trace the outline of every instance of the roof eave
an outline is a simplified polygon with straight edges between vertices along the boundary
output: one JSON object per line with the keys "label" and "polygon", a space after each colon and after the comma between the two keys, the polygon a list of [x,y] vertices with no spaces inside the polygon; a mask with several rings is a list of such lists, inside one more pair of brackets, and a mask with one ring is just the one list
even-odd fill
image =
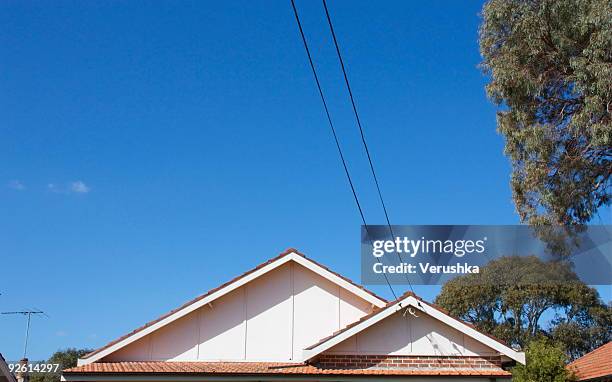
{"label": "roof eave", "polygon": [[457,379],[463,382],[477,382],[486,380],[489,381],[493,378],[497,380],[510,380],[511,375],[420,375],[300,375],[249,374],[221,375],[204,375],[200,374],[192,375],[162,374],[155,375],[145,374],[134,374],[130,375],[122,374],[115,374],[111,375],[103,374],[68,374],[61,377],[61,382],[123,382],[127,381],[134,382],[176,382],[179,375],[181,381],[188,382],[213,381],[236,381],[243,382],[268,381],[283,381],[312,382],[314,377],[318,381],[341,382],[350,382],[365,381],[374,379],[379,380],[384,380],[388,382],[404,382],[408,379],[419,380],[425,380],[429,382],[446,382],[450,379]]}

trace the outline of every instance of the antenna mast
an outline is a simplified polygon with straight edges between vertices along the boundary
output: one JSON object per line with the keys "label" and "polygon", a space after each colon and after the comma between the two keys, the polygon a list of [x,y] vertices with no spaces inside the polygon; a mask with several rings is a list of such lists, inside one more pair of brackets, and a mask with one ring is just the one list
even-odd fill
{"label": "antenna mast", "polygon": [[24,348],[23,359],[26,359],[28,342],[29,338],[30,323],[32,315],[43,315],[47,316],[43,311],[39,310],[27,310],[25,311],[2,312],[0,314],[5,315],[23,315],[27,317],[26,331],[25,335]]}

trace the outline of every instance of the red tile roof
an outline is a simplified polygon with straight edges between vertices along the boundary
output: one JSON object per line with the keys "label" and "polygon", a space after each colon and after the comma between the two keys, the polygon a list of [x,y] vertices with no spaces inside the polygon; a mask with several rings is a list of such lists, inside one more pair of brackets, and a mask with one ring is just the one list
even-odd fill
{"label": "red tile roof", "polygon": [[267,265],[276,261],[292,253],[294,253],[341,278],[380,300],[387,303],[387,300],[377,295],[371,291],[336,272],[332,271],[327,267],[313,260],[308,258],[297,250],[293,248],[289,248],[279,255],[258,265],[254,268],[211,290],[191,300],[179,307],[169,312],[154,320],[149,322],[125,335],[122,336],[112,341],[81,358],[86,359],[119,342],[137,333],[175,313],[199,301],[225,287],[235,282],[260,269]]}
{"label": "red tile roof", "polygon": [[575,373],[578,381],[584,381],[607,376],[612,376],[612,342],[608,342],[608,343],[600,347],[569,364],[568,369]]}
{"label": "red tile roof", "polygon": [[293,375],[297,376],[342,375],[355,375],[372,376],[376,375],[393,376],[492,376],[501,377],[512,375],[505,370],[493,368],[449,368],[429,369],[409,368],[395,369],[338,369],[320,368],[312,365],[299,363],[249,362],[162,362],[128,362],[106,363],[93,363],[64,370],[63,374],[67,375],[76,374],[161,374],[189,374],[212,375]]}

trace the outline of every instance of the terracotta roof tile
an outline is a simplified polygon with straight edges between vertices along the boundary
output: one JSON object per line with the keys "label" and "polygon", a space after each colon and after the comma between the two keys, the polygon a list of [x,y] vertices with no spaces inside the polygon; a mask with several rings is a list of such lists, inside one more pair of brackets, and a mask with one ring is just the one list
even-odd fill
{"label": "terracotta roof tile", "polygon": [[454,368],[424,369],[410,369],[406,368],[398,369],[324,369],[312,365],[299,363],[247,362],[120,362],[116,363],[93,363],[64,370],[63,374],[157,374],[245,375],[273,374],[278,375],[368,375],[403,376],[409,375],[428,376],[509,376],[512,374],[502,369]]}
{"label": "terracotta roof tile", "polygon": [[294,248],[289,248],[277,256],[258,265],[254,268],[207,292],[189,301],[177,308],[172,310],[158,318],[145,324],[138,328],[128,333],[85,355],[81,358],[86,359],[119,342],[137,333],[175,313],[195,303],[200,300],[233,283],[264,267],[269,264],[274,262],[289,254],[294,253],[341,278],[369,294],[382,301],[387,303],[387,300],[377,295],[371,291],[323,265],[309,258]]}
{"label": "terracotta roof tile", "polygon": [[578,381],[583,381],[606,376],[612,376],[612,342],[608,342],[608,343],[600,347],[569,364],[568,369],[575,373]]}

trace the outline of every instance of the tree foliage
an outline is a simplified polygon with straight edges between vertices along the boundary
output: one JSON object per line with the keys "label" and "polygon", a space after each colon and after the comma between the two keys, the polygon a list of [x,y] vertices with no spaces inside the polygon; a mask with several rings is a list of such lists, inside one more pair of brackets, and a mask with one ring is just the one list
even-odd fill
{"label": "tree foliage", "polygon": [[[504,257],[493,261],[480,269],[480,273],[461,276],[446,283],[436,299],[436,303],[448,310],[450,314],[472,323],[479,329],[505,341],[509,344],[523,348],[532,340],[544,336],[553,338],[562,345],[571,358],[575,358],[612,339],[612,309],[602,302],[596,290],[582,283],[566,264],[561,262],[544,262],[536,257]],[[551,319],[544,321],[543,316]]]}
{"label": "tree foliage", "polygon": [[575,359],[594,349],[604,345],[612,339],[612,309],[608,306],[601,304],[595,304],[590,306],[584,306],[563,316],[556,317],[552,322],[553,326],[549,333],[552,339],[559,343],[564,344],[567,353],[571,359]]}
{"label": "tree foliage", "polygon": [[486,89],[489,97],[500,107],[497,119],[498,131],[505,137],[505,152],[510,158],[513,170],[511,180],[514,201],[521,220],[532,225],[559,225],[567,227],[578,227],[591,220],[600,207],[610,205],[612,184],[612,123],[612,13],[609,0],[489,0],[483,7],[480,34],[480,48],[483,59],[482,66],[491,79]]}
{"label": "tree foliage", "polygon": [[527,364],[514,367],[512,371],[513,377],[513,381],[520,382],[563,382],[575,380],[570,372],[566,369],[567,357],[560,346],[552,344],[548,341],[544,339],[539,339],[531,342],[528,346],[526,352]]}
{"label": "tree foliage", "polygon": [[[47,363],[60,365],[59,370],[63,370],[68,368],[77,366],[77,360],[92,351],[91,349],[82,349],[68,348],[66,349],[56,351],[47,361]],[[35,374],[30,377],[30,382],[59,382],[60,378],[59,374]]]}

